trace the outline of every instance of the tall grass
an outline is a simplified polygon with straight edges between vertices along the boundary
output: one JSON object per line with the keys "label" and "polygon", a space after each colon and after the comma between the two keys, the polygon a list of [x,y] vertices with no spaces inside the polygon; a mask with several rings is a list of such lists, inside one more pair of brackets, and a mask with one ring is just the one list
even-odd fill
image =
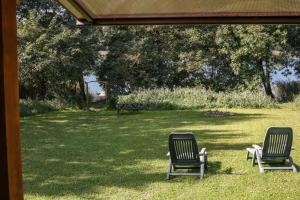
{"label": "tall grass", "polygon": [[198,87],[194,88],[176,88],[172,90],[164,88],[158,89],[141,89],[133,92],[129,95],[119,96],[118,103],[122,103],[126,104],[135,103],[141,104],[143,109],[149,110],[164,109],[162,110],[181,109],[186,109],[209,108],[264,108],[275,107],[275,102],[270,98],[261,92],[242,91],[222,92],[218,93]]}
{"label": "tall grass", "polygon": [[298,107],[300,107],[300,95],[296,95],[298,96],[295,96],[294,100],[294,104]]}
{"label": "tall grass", "polygon": [[288,82],[277,82],[275,86],[273,88],[273,92],[275,96],[278,101],[292,101],[294,97],[294,95],[300,94],[300,81],[292,81]]}
{"label": "tall grass", "polygon": [[25,116],[40,114],[49,112],[54,111],[61,110],[67,107],[66,106],[66,105],[62,103],[57,100],[46,100],[40,101],[42,100],[21,99],[20,102],[20,114],[22,117]]}

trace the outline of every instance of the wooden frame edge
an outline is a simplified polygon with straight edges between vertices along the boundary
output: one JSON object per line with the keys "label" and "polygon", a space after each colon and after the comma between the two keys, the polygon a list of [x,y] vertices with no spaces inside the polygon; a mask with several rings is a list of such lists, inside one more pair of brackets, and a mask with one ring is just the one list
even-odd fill
{"label": "wooden frame edge", "polygon": [[79,19],[77,24],[82,25],[148,25],[152,24],[163,25],[188,24],[300,24],[300,16],[296,17],[292,16],[274,17],[275,16],[269,17],[243,17],[191,17],[169,18],[164,18],[166,17],[160,18],[110,18],[94,19],[93,22],[86,21],[85,19]]}
{"label": "wooden frame edge", "polygon": [[23,200],[23,190],[22,171],[21,152],[19,122],[19,98],[18,75],[17,41],[16,10],[16,1],[8,0],[1,0],[0,3],[0,68],[0,142],[0,200]]}
{"label": "wooden frame edge", "polygon": [[[89,21],[87,22],[92,23],[93,21],[93,19],[91,15],[82,8],[80,4],[77,4],[79,3],[75,0],[68,0],[69,3],[84,17],[86,21]],[[60,1],[59,3],[64,7],[65,7],[66,10],[68,10]],[[74,17],[73,13],[69,12],[73,15]]]}

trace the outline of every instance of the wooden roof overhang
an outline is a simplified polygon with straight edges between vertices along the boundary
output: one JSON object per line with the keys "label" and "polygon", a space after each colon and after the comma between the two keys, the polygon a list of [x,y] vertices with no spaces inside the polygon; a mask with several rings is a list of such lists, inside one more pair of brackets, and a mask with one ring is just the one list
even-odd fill
{"label": "wooden roof overhang", "polygon": [[114,25],[147,24],[300,24],[300,0],[212,0],[112,0],[57,0],[78,19],[78,24]]}

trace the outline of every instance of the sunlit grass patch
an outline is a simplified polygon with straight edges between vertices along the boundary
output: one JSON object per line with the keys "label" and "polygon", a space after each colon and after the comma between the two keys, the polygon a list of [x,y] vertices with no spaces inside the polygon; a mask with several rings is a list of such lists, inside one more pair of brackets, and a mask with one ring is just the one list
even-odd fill
{"label": "sunlit grass patch", "polygon": [[[25,198],[30,200],[103,199],[276,199],[297,199],[300,195],[298,187],[300,183],[300,175],[289,172],[271,172],[260,174],[257,167],[252,167],[250,162],[246,161],[246,148],[255,143],[261,144],[266,130],[269,126],[291,126],[294,131],[294,146],[296,150],[292,152],[296,164],[300,164],[300,138],[299,109],[286,106],[280,109],[219,109],[223,111],[230,111],[237,114],[233,116],[213,117],[204,116],[207,110],[170,111],[144,111],[131,115],[123,114],[119,115],[112,111],[95,112],[79,111],[72,110],[22,118],[21,123],[23,166],[25,189]],[[165,181],[167,169],[168,134],[174,131],[186,131],[194,133],[200,147],[207,147],[209,159],[209,168],[204,180],[200,180],[195,177],[178,177],[169,181]]]}

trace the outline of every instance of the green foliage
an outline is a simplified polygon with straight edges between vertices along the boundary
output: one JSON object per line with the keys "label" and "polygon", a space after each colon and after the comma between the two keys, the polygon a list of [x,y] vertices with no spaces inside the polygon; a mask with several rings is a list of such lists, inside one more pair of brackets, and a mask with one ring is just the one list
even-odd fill
{"label": "green foliage", "polygon": [[270,98],[266,96],[261,92],[242,91],[222,92],[217,93],[200,87],[194,88],[175,88],[172,90],[166,88],[158,89],[143,89],[132,92],[130,95],[119,96],[118,103],[138,103],[142,105],[143,109],[149,110],[156,109],[168,110],[177,109],[185,109],[208,108],[264,108],[275,107],[275,102]]}
{"label": "green foliage", "polygon": [[106,105],[108,109],[116,109],[117,103],[117,98],[113,97],[110,97],[108,100],[107,105]]}
{"label": "green foliage", "polygon": [[222,29],[222,26],[212,25],[203,25],[201,26],[188,26],[180,30],[182,35],[178,45],[177,49],[179,60],[177,64],[179,65],[179,71],[187,71],[189,79],[187,81],[193,84],[198,85],[202,85],[209,89],[216,91],[223,91],[230,90],[234,88],[238,85],[244,84],[240,76],[236,75],[230,65],[230,53],[220,50],[224,47],[218,43],[219,39],[219,30]]}
{"label": "green foliage", "polygon": [[96,67],[96,73],[100,80],[107,80],[111,85],[110,89],[113,94],[126,94],[141,87],[149,89],[163,87],[169,88],[180,87],[190,87],[202,85],[207,89],[215,91],[225,91],[235,89],[257,89],[262,85],[267,95],[273,97],[271,87],[272,71],[293,64],[296,68],[300,62],[294,62],[291,58],[297,55],[296,46],[289,43],[297,43],[300,37],[290,38],[299,30],[290,26],[272,25],[234,25],[230,26],[212,25],[190,26],[122,26],[102,29],[103,33],[103,48],[105,51],[101,58],[101,64]]}
{"label": "green foliage", "polygon": [[229,54],[231,59],[231,65],[236,74],[240,75],[243,79],[251,82],[254,80],[258,80],[263,86],[267,95],[274,97],[271,88],[271,73],[273,69],[288,65],[287,48],[286,50],[287,42],[287,31],[283,26],[275,25],[267,25],[263,26],[259,25],[237,25],[235,26],[224,26],[218,30],[218,43],[224,47],[220,50]]}
{"label": "green foliage", "polygon": [[[298,25],[291,26],[286,25],[285,28],[287,31],[287,43],[291,53],[293,55],[296,57],[299,57],[300,53],[300,26]],[[297,68],[296,68],[299,73],[300,71],[300,63],[298,62]]]}
{"label": "green foliage", "polygon": [[107,28],[102,29],[103,35],[105,53],[102,55],[101,64],[97,66],[96,73],[100,80],[107,80],[110,84],[110,89],[112,94],[124,94],[142,87],[147,88],[168,87],[166,88],[181,87],[189,87],[201,84],[208,88],[217,91],[222,91],[236,87],[236,85],[242,82],[239,76],[235,75],[230,65],[230,56],[223,52],[219,52],[219,45],[216,43],[219,26],[213,25],[204,25],[202,26],[126,26]]}
{"label": "green foliage", "polygon": [[99,81],[108,81],[108,96],[112,98],[121,94],[127,94],[140,88],[148,89],[204,86],[208,90],[225,92],[235,90],[256,90],[262,85],[265,89],[266,94],[273,97],[270,80],[273,70],[279,67],[283,69],[287,66],[293,67],[300,73],[299,50],[299,26],[277,25],[230,25],[223,25],[147,26],[118,26],[106,27],[74,26],[75,20],[56,1],[48,0],[33,1],[29,0],[22,0],[17,12],[20,72],[20,90],[21,98],[27,98],[44,100],[51,99],[61,99],[82,108],[85,106],[86,99],[83,76],[92,73],[96,74]]}
{"label": "green foliage", "polygon": [[292,81],[290,82],[277,82],[274,88],[273,87],[274,94],[277,100],[282,101],[289,101],[293,100],[294,96],[300,94],[300,82],[298,81]]}
{"label": "green foliage", "polygon": [[18,22],[18,31],[19,51],[21,98],[44,99],[63,99],[72,103],[77,103],[81,108],[85,101],[83,76],[88,73],[95,64],[97,56],[96,46],[98,39],[97,30],[87,27],[79,29],[80,28],[69,27],[68,22],[62,22],[57,15],[50,18],[40,15],[36,11],[31,10],[28,16]]}
{"label": "green foliage", "polygon": [[300,107],[300,95],[296,95],[294,98],[294,104],[298,107]]}
{"label": "green foliage", "polygon": [[180,32],[183,28],[178,27],[160,26],[121,26],[119,27],[103,28],[104,49],[104,53],[101,58],[101,64],[95,69],[99,80],[104,80],[109,82],[111,95],[127,93],[142,86],[146,88],[161,87],[167,87],[169,88],[175,85],[185,84],[185,79],[187,78],[188,74],[183,71],[179,72],[178,69],[178,53],[180,49],[177,42],[180,41]]}
{"label": "green foliage", "polygon": [[49,101],[51,100],[36,100],[26,99],[28,100],[21,99],[20,102],[20,114],[22,117],[25,116],[40,114],[46,113],[48,112],[62,110],[66,108],[66,105],[56,100]]}

